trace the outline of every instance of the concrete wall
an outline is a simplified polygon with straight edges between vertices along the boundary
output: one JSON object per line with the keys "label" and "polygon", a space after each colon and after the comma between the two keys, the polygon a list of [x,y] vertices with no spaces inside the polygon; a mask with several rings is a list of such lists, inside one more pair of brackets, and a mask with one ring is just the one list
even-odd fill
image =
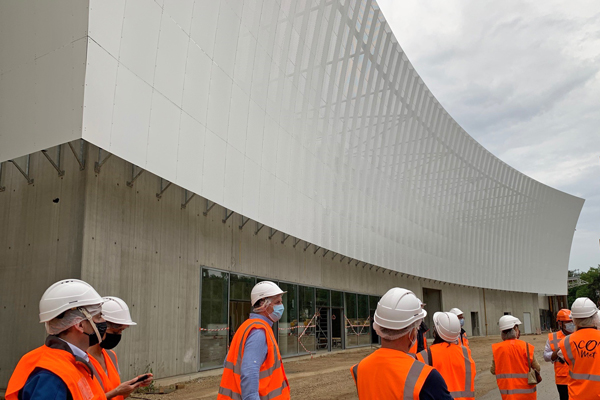
{"label": "concrete wall", "polygon": [[[0,184],[6,188],[0,195],[0,322],[0,386],[4,388],[17,361],[26,352],[43,343],[45,332],[38,318],[38,305],[43,292],[53,283],[64,278],[80,278],[81,266],[85,177],[71,153],[62,153],[65,175],[61,178],[41,152],[31,155],[30,176],[35,180],[30,186],[22,174],[11,163],[3,163]],[[25,165],[25,160],[19,158],[20,165]]]}
{"label": "concrete wall", "polygon": [[[197,196],[182,210],[184,191],[173,184],[158,200],[160,179],[145,171],[131,187],[126,186],[132,175],[132,165],[115,156],[109,158],[97,174],[92,167],[99,151],[90,144],[86,170],[80,172],[72,154],[64,154],[66,174],[61,180],[39,152],[32,157],[32,174],[36,182],[30,186],[10,164],[4,171],[7,191],[0,194],[0,227],[8,221],[8,229],[0,229],[0,277],[3,321],[25,321],[26,325],[6,324],[0,327],[3,338],[19,337],[18,345],[6,340],[1,346],[0,387],[4,387],[20,355],[42,343],[44,335],[42,326],[36,323],[37,303],[45,288],[55,281],[66,277],[80,277],[93,285],[101,295],[114,295],[122,298],[129,304],[133,318],[139,324],[127,330],[118,349],[124,379],[150,369],[158,378],[193,372],[198,369],[199,284],[202,266],[302,284],[375,295],[381,295],[394,286],[406,287],[422,297],[423,288],[442,290],[442,309],[457,307],[465,312],[465,329],[471,334],[471,311],[479,312],[481,334],[485,334],[484,289],[413,277],[344,259],[311,246],[305,251],[305,241],[293,247],[295,238],[291,237],[281,244],[282,234],[278,233],[269,240],[270,229],[266,226],[255,236],[256,222],[250,221],[240,231],[241,216],[235,214],[223,224],[225,210],[217,205],[204,217],[205,199]],[[531,312],[533,329],[539,325],[537,294],[485,290],[485,303],[487,307],[488,334],[498,334],[497,321],[506,310],[521,318],[523,312]],[[51,202],[54,197],[61,197],[58,205]]]}

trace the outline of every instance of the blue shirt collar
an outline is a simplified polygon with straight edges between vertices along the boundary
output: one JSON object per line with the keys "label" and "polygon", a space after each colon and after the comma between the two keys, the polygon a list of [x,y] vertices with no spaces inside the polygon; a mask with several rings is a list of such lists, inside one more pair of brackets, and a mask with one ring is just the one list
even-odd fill
{"label": "blue shirt collar", "polygon": [[250,313],[250,318],[253,319],[260,319],[266,322],[272,327],[273,323],[270,319],[260,314],[254,313]]}

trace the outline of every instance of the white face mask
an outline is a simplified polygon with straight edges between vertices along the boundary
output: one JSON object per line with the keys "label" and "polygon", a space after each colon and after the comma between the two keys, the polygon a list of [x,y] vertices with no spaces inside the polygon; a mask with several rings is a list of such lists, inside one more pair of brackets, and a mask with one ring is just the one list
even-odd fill
{"label": "white face mask", "polygon": [[573,322],[569,322],[564,324],[564,330],[569,333],[573,333],[575,330],[575,324]]}

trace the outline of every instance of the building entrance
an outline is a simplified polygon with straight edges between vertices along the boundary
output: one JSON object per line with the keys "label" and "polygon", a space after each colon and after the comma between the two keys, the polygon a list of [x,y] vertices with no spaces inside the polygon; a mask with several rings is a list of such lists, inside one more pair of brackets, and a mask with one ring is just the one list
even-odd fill
{"label": "building entrance", "polygon": [[433,338],[433,317],[434,313],[442,311],[442,307],[441,290],[431,289],[427,288],[423,288],[423,302],[426,304],[425,308],[427,312],[427,315],[425,319],[425,322],[429,329],[427,333],[427,338]]}

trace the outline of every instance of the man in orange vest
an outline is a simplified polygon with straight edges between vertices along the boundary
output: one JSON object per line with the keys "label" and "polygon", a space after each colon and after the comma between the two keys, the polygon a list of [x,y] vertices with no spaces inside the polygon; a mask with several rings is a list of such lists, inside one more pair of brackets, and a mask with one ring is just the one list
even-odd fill
{"label": "man in orange vest", "polygon": [[596,328],[599,322],[597,306],[589,298],[583,297],[575,300],[571,308],[571,316],[575,325],[575,332],[565,337],[559,344],[561,353],[569,367],[569,375],[571,379],[568,385],[569,396],[570,400],[579,400],[598,399],[600,391],[600,332]]}
{"label": "man in orange vest", "polygon": [[460,338],[461,344],[468,347],[469,343],[466,332],[464,328],[465,321],[463,312],[459,309],[457,308],[453,308],[449,311],[454,314],[459,318],[461,329]]}
{"label": "man in orange vest", "polygon": [[102,305],[102,314],[107,324],[107,329],[102,342],[88,349],[88,353],[92,356],[90,360],[96,377],[100,383],[108,399],[123,400],[131,394],[136,388],[147,386],[153,381],[153,375],[151,373],[140,375],[126,382],[121,382],[119,365],[117,356],[113,349],[118,345],[121,339],[123,331],[127,328],[136,324],[131,318],[127,304],[122,299],[112,296],[103,298],[104,302]]}
{"label": "man in orange vest", "polygon": [[556,332],[552,332],[548,334],[548,339],[545,346],[544,353],[544,360],[548,362],[552,362],[554,365],[556,385],[559,393],[560,400],[569,400],[568,385],[570,380],[569,373],[569,367],[565,362],[563,357],[559,355],[560,350],[559,343],[568,335],[574,332],[575,326],[571,318],[571,312],[567,309],[561,309],[557,315],[557,322],[560,330]]}
{"label": "man in orange vest", "polygon": [[105,400],[106,397],[97,379],[93,375],[87,350],[91,346],[100,342],[107,325],[101,317],[101,305],[103,301],[96,291],[87,283],[76,279],[67,279],[56,283],[49,287],[42,296],[39,305],[40,322],[45,324],[48,336],[44,345],[24,355],[17,365],[9,381],[5,396],[6,400]]}
{"label": "man in orange vest", "polygon": [[251,302],[253,309],[249,319],[244,322],[235,333],[224,363],[224,369],[217,400],[258,400],[262,399],[285,400],[290,399],[290,387],[284,369],[276,339],[273,333],[272,324],[282,317],[284,310],[282,298],[284,292],[275,283],[268,281],[262,281],[255,285],[251,293]]}
{"label": "man in orange vest", "polygon": [[417,359],[422,362],[435,368],[441,375],[445,381],[454,400],[475,400],[474,383],[476,372],[476,367],[471,355],[470,349],[459,342],[461,327],[458,317],[454,314],[450,312],[436,312],[433,317],[434,327],[434,342],[428,349],[424,350],[417,355]]}
{"label": "man in orange vest", "polygon": [[395,287],[389,290],[379,301],[374,317],[373,327],[381,338],[381,348],[377,350],[352,367],[351,372],[358,391],[359,400],[448,400],[452,399],[444,380],[437,370],[417,360],[407,353],[417,339],[418,327],[427,314],[421,306],[421,301],[409,290]]}
{"label": "man in orange vest", "polygon": [[501,335],[503,341],[492,345],[493,355],[493,360],[490,370],[492,374],[496,375],[497,383],[503,400],[537,400],[536,385],[528,385],[528,379],[529,365],[539,372],[540,366],[534,355],[534,346],[519,339],[520,335],[520,331],[518,327],[521,323],[519,319],[511,315],[505,315],[500,318],[499,323]]}

